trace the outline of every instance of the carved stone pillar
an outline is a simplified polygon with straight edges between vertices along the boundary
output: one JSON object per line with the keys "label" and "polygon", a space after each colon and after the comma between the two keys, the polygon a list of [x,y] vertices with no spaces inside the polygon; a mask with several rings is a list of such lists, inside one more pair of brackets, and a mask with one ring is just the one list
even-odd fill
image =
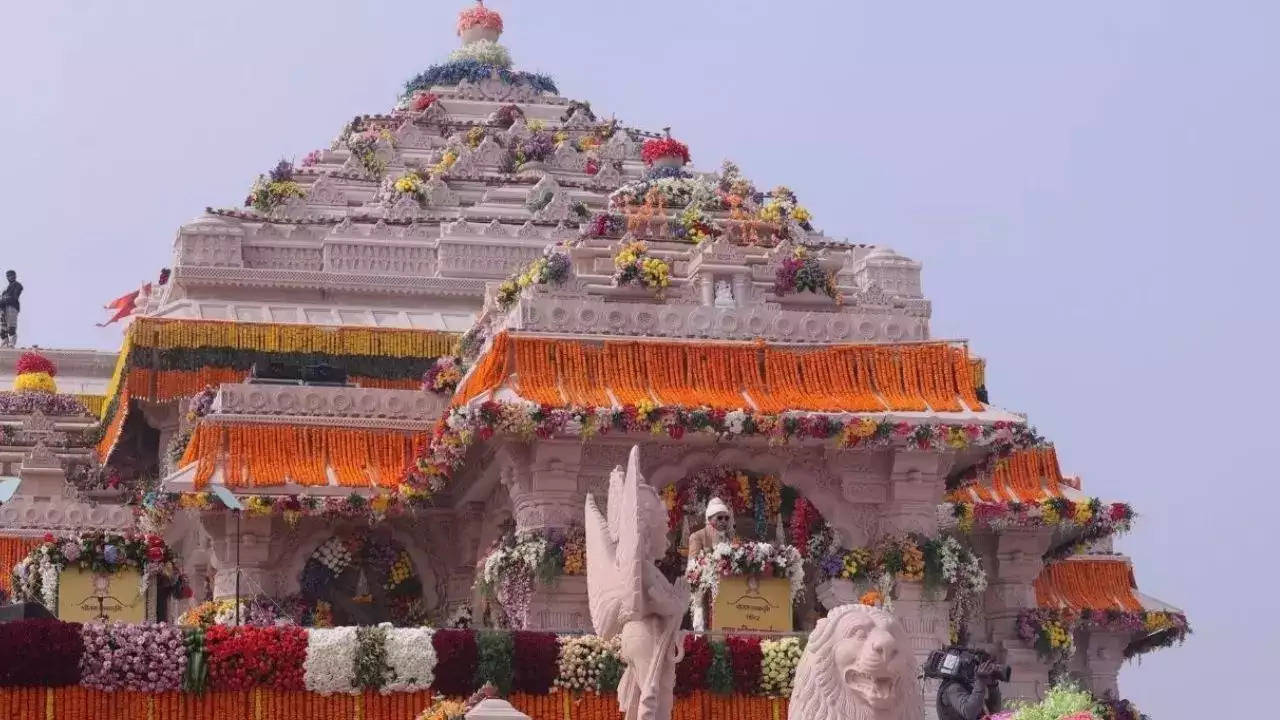
{"label": "carved stone pillar", "polygon": [[1118,698],[1118,673],[1124,661],[1124,650],[1131,637],[1126,633],[1091,631],[1076,635],[1076,652],[1082,664],[1079,674],[1084,687],[1100,697],[1110,694]]}
{"label": "carved stone pillar", "polygon": [[179,429],[186,412],[187,400],[181,400],[177,402],[160,404],[154,403],[140,403],[139,405],[148,424],[157,430],[159,435],[159,449],[162,454],[166,452],[170,442]]}
{"label": "carved stone pillar", "polygon": [[278,595],[278,569],[271,564],[272,532],[272,518],[246,515],[240,520],[238,531],[235,514],[227,511],[214,511],[202,513],[201,522],[211,540],[210,548],[216,569],[213,593],[215,599],[234,598],[236,588],[237,544],[239,555],[239,566],[241,571],[240,594],[242,598],[251,597],[260,592],[270,596]]}
{"label": "carved stone pillar", "polygon": [[699,277],[699,288],[701,301],[702,305],[710,307],[714,304],[714,278],[711,274],[703,272]]}
{"label": "carved stone pillar", "polygon": [[[575,441],[543,441],[531,446],[507,446],[508,466],[502,470],[502,480],[511,497],[517,531],[540,530],[563,530],[583,522],[584,494],[579,488],[579,478],[582,462],[582,443]],[[578,576],[562,576],[550,585],[535,584],[526,629],[582,631],[591,629],[584,577]]]}
{"label": "carved stone pillar", "polygon": [[937,505],[943,498],[945,487],[945,475],[951,465],[953,454],[933,451],[915,451],[906,450],[896,452],[893,457],[888,492],[889,496],[884,508],[880,531],[891,534],[915,532],[931,535],[937,532]]}
{"label": "carved stone pillar", "polygon": [[747,304],[749,289],[747,276],[742,273],[738,273],[733,276],[732,281],[733,296],[738,307],[743,307]]}
{"label": "carved stone pillar", "polygon": [[583,445],[579,442],[544,441],[534,446],[511,453],[508,467],[503,469],[502,480],[511,497],[517,530],[562,529],[582,523],[584,495],[579,489],[578,480]]}
{"label": "carved stone pillar", "polygon": [[1007,698],[1038,699],[1048,687],[1048,668],[1029,645],[1017,636],[1016,617],[1021,610],[1037,607],[1032,583],[1044,567],[1042,557],[1051,542],[1052,530],[1045,528],[1006,529],[997,535],[983,534],[974,537],[974,550],[981,555],[988,574],[988,586],[983,603],[986,622],[985,636],[974,639],[984,641],[1002,653],[1004,661],[1013,668],[1013,677],[1005,693]]}

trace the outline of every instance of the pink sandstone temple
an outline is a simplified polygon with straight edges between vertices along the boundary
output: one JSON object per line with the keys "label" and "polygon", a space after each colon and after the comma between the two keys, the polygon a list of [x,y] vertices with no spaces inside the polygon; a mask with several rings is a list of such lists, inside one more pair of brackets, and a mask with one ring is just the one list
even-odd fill
{"label": "pink sandstone temple", "polygon": [[[585,102],[562,97],[549,77],[517,71],[498,39],[502,23],[487,16],[460,29],[463,43],[446,62],[410,80],[394,108],[350,120],[333,141],[294,162],[268,162],[242,206],[209,208],[175,231],[168,270],[133,298],[120,351],[39,350],[48,367],[22,349],[0,350],[0,381],[16,388],[0,394],[0,476],[16,480],[0,508],[0,586],[23,595],[10,571],[44,538],[93,531],[158,533],[172,551],[181,578],[152,595],[147,615],[172,622],[222,612],[239,596],[245,618],[319,625],[462,626],[589,632],[581,533],[585,495],[606,496],[609,474],[639,444],[645,476],[667,503],[673,549],[662,569],[691,577],[698,600],[686,623],[711,629],[718,568],[785,577],[790,606],[785,630],[803,632],[835,605],[861,602],[887,606],[903,623],[918,659],[953,641],[984,647],[1014,668],[1006,696],[1035,698],[1062,672],[1097,694],[1114,694],[1125,658],[1177,642],[1188,632],[1184,614],[1140,591],[1134,566],[1111,542],[1135,520],[1131,508],[1062,473],[1054,450],[985,373],[979,347],[932,336],[921,263],[884,246],[852,243],[821,230],[821,214],[772,179],[750,179],[734,165],[696,170],[686,146],[669,133],[633,128]],[[733,542],[696,558],[683,550],[714,499],[731,510]]]}

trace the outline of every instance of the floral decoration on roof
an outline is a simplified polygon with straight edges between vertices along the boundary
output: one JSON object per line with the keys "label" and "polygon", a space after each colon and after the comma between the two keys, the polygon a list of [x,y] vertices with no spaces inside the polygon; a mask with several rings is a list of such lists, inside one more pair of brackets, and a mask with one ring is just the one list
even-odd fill
{"label": "floral decoration on roof", "polygon": [[476,6],[460,11],[457,22],[457,32],[459,36],[467,30],[478,27],[501,32],[503,28],[503,20],[499,13],[484,6],[482,2],[477,2]]}

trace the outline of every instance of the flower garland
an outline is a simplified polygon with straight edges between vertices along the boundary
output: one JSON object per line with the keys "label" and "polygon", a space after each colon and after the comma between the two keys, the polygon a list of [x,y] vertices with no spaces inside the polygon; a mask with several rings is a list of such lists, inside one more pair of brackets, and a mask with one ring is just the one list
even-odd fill
{"label": "flower garland", "polygon": [[668,262],[660,258],[648,255],[648,245],[642,241],[633,241],[622,246],[614,259],[616,271],[613,277],[614,285],[619,286],[637,284],[649,289],[660,295],[670,283],[671,266]]}
{"label": "flower garland", "polygon": [[158,577],[164,579],[171,593],[178,597],[190,597],[190,588],[185,576],[180,572],[176,555],[159,535],[124,535],[91,530],[80,535],[57,538],[51,534],[46,534],[41,544],[35,547],[12,569],[12,585],[15,599],[41,603],[56,612],[60,574],[68,566],[77,566],[83,570],[107,574],[126,569],[140,570],[140,592],[146,593],[151,581]]}
{"label": "flower garland", "polygon": [[482,561],[482,568],[475,581],[475,588],[483,595],[496,599],[516,628],[523,628],[527,623],[527,616],[535,581],[548,585],[561,575],[577,575],[585,572],[585,537],[582,528],[572,527],[565,532],[541,529],[506,535],[498,541]]}
{"label": "flower garland", "polygon": [[720,543],[690,559],[685,575],[691,589],[691,606],[695,629],[705,628],[703,609],[708,596],[713,600],[718,595],[720,577],[755,575],[787,578],[790,583],[790,596],[793,603],[799,600],[804,590],[804,576],[803,559],[797,549],[788,545],[774,545],[769,543],[746,541],[747,542]]}
{"label": "flower garland", "polygon": [[682,696],[690,694],[704,687],[706,683],[706,675],[711,665],[713,656],[708,638],[704,635],[691,634],[685,634],[683,642],[684,658],[677,664],[675,686],[674,691],[677,696]]}
{"label": "flower garland", "polygon": [[664,487],[660,493],[668,512],[668,530],[675,530],[684,518],[703,519],[708,502],[716,496],[730,504],[735,515],[747,514],[755,520],[756,537],[766,537],[768,521],[776,516],[789,517],[798,493],[792,488],[783,486],[776,476],[743,471],[727,467],[714,467],[698,471]]}
{"label": "flower garland", "polygon": [[439,629],[432,636],[432,643],[437,659],[433,688],[436,692],[446,696],[465,696],[472,690],[477,668],[478,652],[475,632],[471,630],[455,629]]}
{"label": "flower garland", "polygon": [[359,646],[356,627],[339,627],[326,629],[313,628],[306,633],[306,653],[303,665],[303,682],[308,691],[326,695],[337,693],[350,693],[356,690],[355,677],[352,670],[355,665]]}
{"label": "flower garland", "polygon": [[761,667],[763,659],[760,637],[752,635],[744,636],[730,635],[725,638],[725,645],[728,651],[733,681],[733,689],[736,693],[746,695],[760,692],[762,675]]}
{"label": "flower garland", "polygon": [[[236,603],[233,599],[209,600],[195,605],[183,612],[176,621],[177,625],[205,628],[215,625],[237,625]],[[287,614],[269,598],[262,596],[242,598],[240,602],[239,622],[249,625],[261,625],[290,624],[296,620]]]}
{"label": "flower garland", "polygon": [[920,450],[990,448],[995,454],[1033,445],[1041,439],[1025,424],[998,422],[991,424],[950,424],[938,422],[912,422],[852,415],[793,412],[772,414],[743,410],[725,411],[702,408],[629,404],[621,407],[546,407],[532,403],[488,401],[474,405],[453,406],[436,426],[400,491],[436,493],[446,486],[450,477],[461,467],[467,450],[474,442],[502,434],[524,439],[564,436],[588,438],[609,432],[650,434],[682,437],[688,434],[704,434],[726,440],[741,437],[765,437],[773,444],[806,441],[832,441],[839,447],[907,447]]}
{"label": "flower garland", "polygon": [[470,61],[485,65],[508,70],[512,65],[512,59],[510,53],[506,47],[492,40],[480,39],[471,42],[452,51],[449,56],[449,62]]}
{"label": "flower garland", "polygon": [[551,691],[558,676],[558,661],[560,654],[559,639],[556,634],[548,632],[515,631],[511,633],[512,647],[512,688],[514,692],[544,695]]}
{"label": "flower garland", "polygon": [[[302,518],[321,518],[328,522],[357,521],[373,525],[390,518],[415,517],[429,505],[425,498],[411,493],[380,493],[369,496],[354,492],[345,497],[329,495],[237,495],[248,514],[255,516],[280,516],[290,528],[296,528]],[[222,509],[222,504],[210,491],[183,493],[165,493],[151,492],[144,496],[142,506],[144,515],[151,528],[166,528],[177,511],[198,512]]]}
{"label": "flower garland", "polygon": [[1074,636],[1077,631],[1127,632],[1132,634],[1134,639],[1125,649],[1126,658],[1183,642],[1191,630],[1185,614],[1163,611],[1081,610],[1039,608],[1020,611],[1016,621],[1017,632],[1020,638],[1034,647],[1041,658],[1054,667],[1067,662],[1075,653]]}
{"label": "flower garland", "polygon": [[434,673],[437,661],[437,657],[432,638],[435,631],[429,628],[397,628],[386,631],[384,652],[386,665],[391,669],[390,680],[383,685],[382,690],[386,692],[418,692],[428,689],[434,680]]}
{"label": "flower garland", "polygon": [[74,395],[66,394],[57,394],[36,390],[24,390],[15,392],[7,391],[0,391],[0,415],[30,415],[37,411],[46,415],[64,417],[70,416],[81,417],[88,416],[89,412],[82,401]]}
{"label": "flower garland", "polygon": [[572,263],[569,256],[562,248],[550,247],[545,249],[542,256],[536,259],[523,269],[511,275],[499,285],[495,299],[500,310],[505,312],[515,304],[524,288],[536,285],[561,285],[570,278]]}
{"label": "flower garland", "polygon": [[246,690],[259,685],[281,690],[300,690],[305,688],[303,667],[307,656],[308,632],[298,627],[227,626],[215,625],[205,630],[204,643],[207,652],[210,684],[214,690]]}
{"label": "flower garland", "polygon": [[803,644],[799,637],[787,637],[774,640],[765,640],[761,642],[761,691],[764,695],[779,697],[790,697],[798,664],[803,651]]}
{"label": "flower garland", "polygon": [[85,649],[80,623],[66,623],[50,619],[25,619],[0,624],[0,687],[11,686],[56,687],[74,685],[80,680],[80,663]]}
{"label": "flower garland", "polygon": [[80,684],[106,691],[128,690],[153,693],[175,691],[182,688],[188,657],[183,630],[179,627],[162,623],[125,624],[121,623],[84,625],[82,633],[84,648],[80,661]]}
{"label": "flower garland", "polygon": [[269,174],[259,175],[252,187],[244,205],[266,214],[291,198],[305,198],[306,192],[294,179],[294,168],[292,163],[282,159]]}
{"label": "flower garland", "polygon": [[509,85],[523,85],[538,91],[553,94],[558,93],[555,83],[549,76],[533,73],[514,71],[507,68],[486,64],[474,59],[464,59],[431,66],[423,72],[406,82],[403,95],[408,96],[419,90],[429,90],[435,86],[454,86],[463,82],[478,83],[495,77]]}
{"label": "flower garland", "polygon": [[593,635],[560,636],[558,641],[560,650],[554,687],[571,692],[612,692],[616,689],[624,664],[620,655],[621,649],[619,637],[608,641]]}
{"label": "flower garland", "polygon": [[963,533],[970,533],[978,529],[996,532],[1018,527],[1045,527],[1078,529],[1079,533],[1069,542],[1052,547],[1045,555],[1045,559],[1057,559],[1074,554],[1082,548],[1103,538],[1122,534],[1129,531],[1136,514],[1129,504],[1117,502],[1108,504],[1095,497],[1086,501],[1074,501],[1061,497],[1053,497],[1037,503],[1008,502],[950,502],[939,505],[940,526],[944,529],[955,529]]}
{"label": "flower garland", "polygon": [[[554,635],[550,633],[453,630],[432,631],[426,628],[352,627],[323,630],[259,626],[183,628],[162,624],[88,626],[51,620],[23,620],[0,624],[0,686],[53,687],[78,684],[102,690],[159,693],[177,691],[242,691],[256,688],[321,693],[419,693],[429,687],[441,696],[465,697],[486,680],[509,683],[516,695],[543,696],[549,693],[613,693],[623,672],[619,640],[606,641],[592,635]],[[676,693],[682,697],[705,690],[721,695],[787,697],[792,686],[804,639],[731,634],[720,640],[694,633],[683,637],[685,657],[676,667]],[[1177,618],[1146,619],[1136,630],[1143,633],[1148,626],[1173,627]],[[1123,711],[1131,705],[1112,701],[1105,712]],[[1123,715],[1097,715],[1108,720],[1131,720]],[[1101,617],[1097,622],[1119,622]]]}

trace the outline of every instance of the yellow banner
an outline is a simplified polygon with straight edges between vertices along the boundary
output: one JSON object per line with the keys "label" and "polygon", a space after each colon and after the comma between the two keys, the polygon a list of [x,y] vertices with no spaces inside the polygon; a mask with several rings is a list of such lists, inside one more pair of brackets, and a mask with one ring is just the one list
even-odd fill
{"label": "yellow banner", "polygon": [[769,578],[753,576],[721,577],[719,584],[719,590],[712,609],[712,630],[735,631],[793,631],[792,605],[790,595],[790,581],[784,578]]}
{"label": "yellow banner", "polygon": [[57,616],[62,621],[88,623],[102,620],[141,623],[147,620],[147,595],[140,591],[141,571],[134,569],[123,569],[111,574],[99,574],[76,567],[67,567],[60,573]]}

